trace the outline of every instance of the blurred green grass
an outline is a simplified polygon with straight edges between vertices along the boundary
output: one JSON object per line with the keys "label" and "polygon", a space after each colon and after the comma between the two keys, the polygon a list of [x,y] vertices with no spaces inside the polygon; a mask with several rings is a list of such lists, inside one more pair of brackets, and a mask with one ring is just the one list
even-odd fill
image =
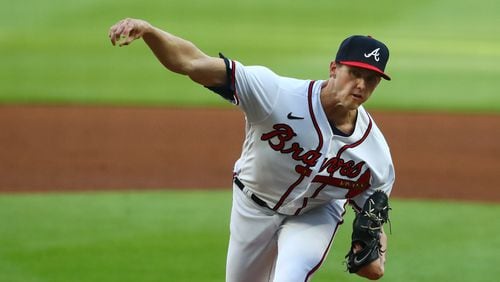
{"label": "blurred green grass", "polygon": [[114,48],[108,43],[107,32],[109,27],[122,17],[135,17],[147,19],[156,25],[192,41],[208,54],[215,55],[220,51],[246,64],[259,64],[268,66],[280,74],[308,79],[326,79],[328,65],[342,39],[351,34],[370,34],[386,42],[391,48],[391,57],[387,71],[393,76],[393,82],[383,82],[368,106],[375,109],[492,112],[500,112],[500,96],[496,92],[499,87],[500,63],[500,19],[496,15],[500,7],[500,2],[492,0],[477,2],[471,0],[377,1],[340,1],[320,0],[316,1],[282,0],[150,1],[146,3],[128,0],[118,2],[109,0],[68,1],[54,0],[49,2],[8,0],[8,4],[0,13],[0,103],[30,103],[138,105],[164,106],[168,105],[205,106],[221,106],[227,104],[223,100],[185,78],[166,72],[155,59],[145,45],[139,42],[126,48]]}
{"label": "blurred green grass", "polygon": [[[388,70],[394,81],[383,82],[367,106],[375,109],[480,112],[500,112],[500,36],[500,2],[491,0],[478,2],[470,0],[378,1],[265,1],[261,0],[169,1],[87,1],[7,1],[0,13],[0,104],[82,104],[175,106],[227,106],[226,102],[185,78],[166,72],[143,44],[138,42],[126,48],[112,48],[107,39],[108,27],[124,16],[142,18],[194,42],[208,54],[215,55],[220,51],[246,64],[267,65],[279,74],[308,79],[326,78],[328,65],[342,39],[351,34],[370,34],[386,42],[392,48]],[[64,281],[223,281],[231,195],[227,192],[163,192],[18,195],[0,195],[0,282]],[[395,200],[389,259],[385,281],[496,281],[500,275],[497,251],[500,247],[498,216],[500,206],[465,203]],[[352,213],[349,213],[327,261],[313,281],[362,281],[343,272],[342,260],[348,241]]]}
{"label": "blurred green grass", "polygon": [[[93,281],[223,281],[231,199],[230,191],[168,191],[127,192],[109,192],[0,195],[0,282],[68,281],[80,282]],[[494,235],[500,233],[500,227],[496,218],[500,211],[500,206],[491,204],[452,202],[429,202],[412,200],[392,199],[392,233],[389,237],[389,251],[385,281],[497,281],[500,271],[496,266],[500,261],[497,252],[500,247],[500,238]],[[341,227],[329,256],[313,281],[363,281],[355,276],[345,273],[342,263],[349,241],[353,211],[349,211],[346,217],[346,223]]]}

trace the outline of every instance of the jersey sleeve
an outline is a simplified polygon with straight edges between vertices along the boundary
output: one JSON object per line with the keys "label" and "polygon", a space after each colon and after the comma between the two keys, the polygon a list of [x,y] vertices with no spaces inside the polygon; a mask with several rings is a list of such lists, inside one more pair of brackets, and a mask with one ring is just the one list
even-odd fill
{"label": "jersey sleeve", "polygon": [[388,180],[384,183],[380,185],[374,186],[357,196],[350,199],[349,200],[350,205],[357,211],[361,211],[362,208],[367,199],[371,196],[374,192],[379,190],[384,192],[389,196],[390,196],[395,180],[395,175],[393,165],[392,167],[392,163],[387,169],[387,174],[386,179]]}
{"label": "jersey sleeve", "polygon": [[226,85],[218,87],[207,87],[229,101],[238,106],[244,111],[247,118],[250,122],[257,122],[266,118],[273,110],[279,94],[279,85],[280,77],[269,69],[262,66],[245,66],[238,62],[229,59],[220,54],[220,57],[224,59],[226,66],[227,78]]}

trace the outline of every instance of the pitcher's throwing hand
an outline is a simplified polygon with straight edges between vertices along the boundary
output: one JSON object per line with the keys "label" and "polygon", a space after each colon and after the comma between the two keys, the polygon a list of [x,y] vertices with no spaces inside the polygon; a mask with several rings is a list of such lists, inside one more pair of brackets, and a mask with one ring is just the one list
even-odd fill
{"label": "pitcher's throwing hand", "polygon": [[142,37],[144,33],[151,30],[152,26],[148,22],[141,20],[127,18],[120,21],[111,27],[109,31],[109,37],[111,41],[114,46],[118,43],[119,46],[129,45],[133,41]]}

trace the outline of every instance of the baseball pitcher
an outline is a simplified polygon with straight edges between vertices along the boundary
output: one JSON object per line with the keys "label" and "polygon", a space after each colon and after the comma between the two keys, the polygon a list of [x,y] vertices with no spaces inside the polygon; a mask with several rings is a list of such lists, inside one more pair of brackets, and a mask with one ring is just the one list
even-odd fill
{"label": "baseball pitcher", "polygon": [[348,271],[370,279],[377,279],[383,276],[387,250],[387,238],[382,227],[389,219],[388,196],[396,179],[388,145],[374,120],[362,105],[368,100],[382,79],[391,80],[384,71],[389,57],[389,51],[385,44],[368,36],[350,36],[342,42],[335,58],[329,65],[329,76],[324,80],[306,80],[284,77],[263,66],[248,66],[219,54],[219,57],[208,56],[192,43],[155,27],[143,20],[125,19],[110,27],[109,37],[113,45],[124,46],[141,37],[162,64],[170,71],[189,76],[191,80],[213,91],[243,111],[246,118],[246,130],[241,155],[234,165],[233,178],[233,202],[230,225],[230,239],[227,256],[226,281],[309,281],[324,261],[331,247],[349,203],[357,213],[353,225],[351,246],[346,246],[346,265]]}

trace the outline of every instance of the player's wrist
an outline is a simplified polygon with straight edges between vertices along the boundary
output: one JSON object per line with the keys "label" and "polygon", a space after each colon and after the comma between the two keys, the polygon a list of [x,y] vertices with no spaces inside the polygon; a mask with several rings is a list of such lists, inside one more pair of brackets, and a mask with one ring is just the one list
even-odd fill
{"label": "player's wrist", "polygon": [[150,35],[156,32],[158,32],[156,28],[148,22],[143,20],[141,20],[140,27],[143,36],[148,35]]}

